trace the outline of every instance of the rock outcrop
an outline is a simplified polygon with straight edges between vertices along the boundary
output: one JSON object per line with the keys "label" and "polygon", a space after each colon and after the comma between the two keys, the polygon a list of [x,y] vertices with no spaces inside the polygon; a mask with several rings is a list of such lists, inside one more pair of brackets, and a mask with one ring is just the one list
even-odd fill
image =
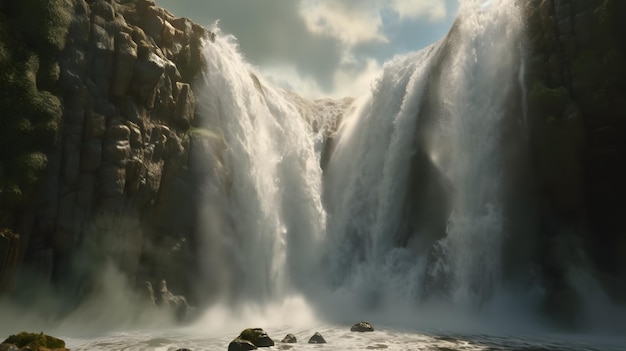
{"label": "rock outcrop", "polygon": [[[39,148],[27,147],[37,152],[25,151],[25,174],[32,174],[32,182],[11,185],[13,180],[2,171],[12,158],[0,157],[0,225],[20,234],[19,269],[29,273],[28,283],[54,284],[63,295],[89,289],[76,289],[77,285],[88,287],[100,264],[110,261],[139,287],[146,281],[157,282],[164,278],[187,297],[191,292],[196,256],[196,219],[208,192],[225,194],[228,174],[221,155],[225,145],[219,134],[196,126],[197,94],[193,84],[204,68],[202,51],[216,36],[185,18],[177,18],[151,1],[69,0],[58,11],[61,24],[51,27],[58,35],[54,43],[28,44],[38,62],[24,77],[33,77],[31,88],[37,92],[36,98],[51,101],[39,118],[50,125],[50,141]],[[31,9],[15,2],[2,2],[0,8],[0,47],[17,56],[18,47],[9,37],[38,38],[18,25]],[[22,195],[13,202],[5,201],[12,186]],[[9,91],[22,83],[10,81],[0,88]],[[15,117],[2,117],[3,126],[24,111],[15,111]],[[16,174],[14,179],[23,179],[24,175]]]}
{"label": "rock outcrop", "polygon": [[355,324],[351,327],[350,331],[355,332],[373,332],[374,330],[373,326],[370,323],[361,321]]}
{"label": "rock outcrop", "polygon": [[257,348],[252,342],[240,338],[236,338],[236,339],[230,342],[228,347],[228,351],[241,351],[256,350]]}
{"label": "rock outcrop", "polygon": [[326,343],[326,341],[322,335],[318,332],[317,332],[309,338],[308,343],[311,344],[319,344]]}
{"label": "rock outcrop", "polygon": [[289,332],[281,341],[281,343],[297,343],[297,339],[296,336],[290,333]]}
{"label": "rock outcrop", "polygon": [[18,334],[9,336],[1,345],[2,349],[6,349],[8,351],[12,350],[13,348],[22,350],[41,351],[69,351],[65,346],[65,341],[61,340],[61,339],[40,333],[19,332]]}
{"label": "rock outcrop", "polygon": [[240,334],[236,339],[246,340],[250,342],[257,347],[270,347],[275,345],[274,341],[273,341],[263,329],[259,328],[250,328],[243,330]]}

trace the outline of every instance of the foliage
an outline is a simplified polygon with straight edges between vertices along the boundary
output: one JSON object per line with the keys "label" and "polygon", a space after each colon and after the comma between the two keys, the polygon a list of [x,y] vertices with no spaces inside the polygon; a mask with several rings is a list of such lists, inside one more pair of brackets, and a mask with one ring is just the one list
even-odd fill
{"label": "foliage", "polygon": [[59,68],[56,56],[64,46],[71,18],[72,5],[68,0],[24,0],[12,5],[11,11],[0,12],[0,109],[2,113],[0,120],[0,212],[24,205],[31,199],[45,171],[48,161],[46,156],[56,144],[59,135],[62,118],[62,103],[58,96],[54,95],[56,84],[59,78]]}
{"label": "foliage", "polygon": [[22,10],[22,15],[19,22],[21,25],[21,30],[27,42],[37,51],[44,54],[50,54],[62,50],[65,45],[65,40],[71,20],[71,5],[69,1],[65,0],[21,0]]}
{"label": "foliage", "polygon": [[21,348],[27,346],[34,348],[38,348],[42,347],[49,348],[65,348],[65,343],[63,340],[41,333],[37,334],[37,333],[20,332],[19,334],[10,336],[3,342],[6,343],[13,344]]}

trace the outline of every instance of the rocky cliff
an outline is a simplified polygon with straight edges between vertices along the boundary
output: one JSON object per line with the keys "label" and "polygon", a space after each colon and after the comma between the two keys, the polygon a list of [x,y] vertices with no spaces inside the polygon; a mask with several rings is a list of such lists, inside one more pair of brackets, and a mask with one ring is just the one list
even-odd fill
{"label": "rocky cliff", "polygon": [[204,68],[202,50],[215,37],[212,33],[184,18],[177,18],[151,1],[61,0],[32,1],[2,0],[0,6],[0,63],[11,71],[3,71],[2,96],[2,145],[0,169],[0,227],[19,234],[19,283],[51,283],[64,295],[81,295],[90,289],[94,275],[102,265],[111,264],[130,278],[131,283],[167,279],[175,291],[190,293],[194,272],[196,219],[204,198],[201,180],[211,176],[216,181],[226,181],[219,153],[224,143],[217,134],[196,126],[197,96],[193,83]]}
{"label": "rocky cliff", "polygon": [[528,50],[526,82],[528,93],[528,124],[535,184],[539,199],[537,204],[540,214],[538,229],[540,236],[539,246],[542,251],[539,260],[548,277],[556,296],[550,301],[556,305],[576,304],[580,293],[565,292],[564,283],[574,270],[584,267],[616,298],[623,299],[626,294],[626,226],[623,219],[626,214],[626,117],[626,44],[626,2],[609,0],[543,0],[524,3]]}

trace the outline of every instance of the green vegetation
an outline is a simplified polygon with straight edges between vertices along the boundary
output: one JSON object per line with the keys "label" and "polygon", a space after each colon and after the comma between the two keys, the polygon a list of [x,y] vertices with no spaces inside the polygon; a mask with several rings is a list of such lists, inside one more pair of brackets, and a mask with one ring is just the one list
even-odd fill
{"label": "green vegetation", "polygon": [[11,227],[11,216],[6,213],[27,204],[32,198],[49,162],[46,155],[52,151],[59,137],[62,119],[62,104],[56,88],[59,77],[58,53],[64,48],[73,10],[69,0],[23,0],[0,7],[0,110],[2,114],[0,118],[0,213],[1,225]]}
{"label": "green vegetation", "polygon": [[39,334],[35,333],[21,332],[18,334],[9,336],[3,343],[13,344],[20,348],[28,346],[32,349],[44,348],[48,348],[52,349],[57,348],[65,348],[65,342],[60,339],[40,333]]}
{"label": "green vegetation", "polygon": [[38,53],[47,54],[60,51],[64,48],[67,34],[72,15],[70,11],[72,9],[70,1],[65,0],[20,0],[21,6],[20,28],[19,28],[28,44]]}

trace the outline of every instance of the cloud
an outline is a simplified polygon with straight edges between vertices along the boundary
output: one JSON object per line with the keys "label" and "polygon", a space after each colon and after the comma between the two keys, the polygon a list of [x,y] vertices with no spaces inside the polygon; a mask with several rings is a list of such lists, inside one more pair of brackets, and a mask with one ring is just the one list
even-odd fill
{"label": "cloud", "polygon": [[389,6],[398,14],[401,19],[412,19],[425,18],[432,21],[442,20],[446,18],[447,12],[446,3],[442,0],[438,1],[434,0],[393,0]]}
{"label": "cloud", "polygon": [[167,8],[176,15],[187,17],[202,25],[210,26],[219,18],[222,32],[234,34],[237,38],[242,55],[271,80],[309,97],[355,95],[364,90],[356,85],[366,88],[370,85],[363,81],[373,76],[373,70],[378,69],[395,54],[422,48],[445,34],[451,23],[450,13],[451,3],[458,0],[267,0],[261,1],[239,0],[217,1],[195,0],[156,0],[159,5]]}
{"label": "cloud", "polygon": [[432,21],[445,19],[447,14],[446,0],[394,0],[390,1],[372,0],[355,1],[351,0],[304,0],[300,7],[300,14],[305,20],[308,29],[314,33],[335,37],[344,44],[352,46],[370,42],[385,43],[390,42],[384,33],[383,16],[384,11],[390,11],[396,14],[400,20],[409,20],[426,19]]}
{"label": "cloud", "polygon": [[300,8],[300,14],[304,19],[308,28],[311,32],[336,38],[344,44],[351,46],[366,42],[373,42],[386,43],[387,40],[382,32],[382,20],[380,15],[379,8],[365,5],[370,1],[355,2],[351,3],[344,1],[318,0],[303,2]]}
{"label": "cloud", "polygon": [[[381,65],[372,57],[361,62],[349,64],[341,65],[333,71],[332,83],[335,88],[330,95],[334,97],[359,96],[370,89],[370,85],[381,71]],[[306,98],[313,99],[317,99],[329,96],[320,86],[318,81],[313,77],[300,74],[294,65],[280,65],[282,66],[264,67],[259,68],[265,80],[276,86],[293,91]]]}

